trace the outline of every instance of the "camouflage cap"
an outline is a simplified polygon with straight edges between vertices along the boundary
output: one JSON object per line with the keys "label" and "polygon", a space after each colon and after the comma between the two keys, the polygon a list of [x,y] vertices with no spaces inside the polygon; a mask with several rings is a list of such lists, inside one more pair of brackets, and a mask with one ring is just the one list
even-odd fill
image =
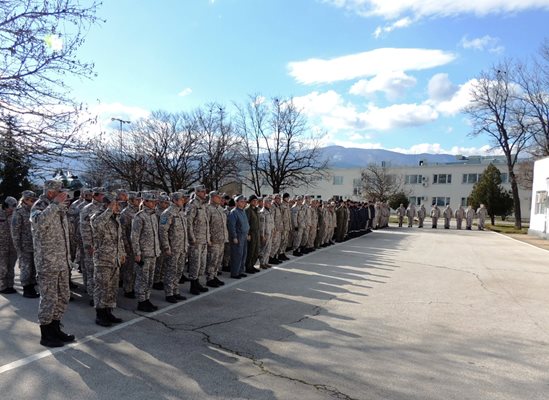
{"label": "camouflage cap", "polygon": [[161,194],[158,196],[158,200],[162,202],[169,202],[170,200],[170,196],[166,194]]}
{"label": "camouflage cap", "polygon": [[141,198],[145,201],[154,201],[158,200],[156,194],[152,192],[142,192],[141,194]]}
{"label": "camouflage cap", "polygon": [[247,201],[246,197],[243,195],[239,195],[237,196],[236,196],[234,200],[236,201],[234,202],[243,201]]}
{"label": "camouflage cap", "polygon": [[214,190],[215,191],[211,191],[209,194],[209,196],[210,198],[214,196],[221,196],[221,195],[218,191]]}
{"label": "camouflage cap", "polygon": [[116,189],[116,194],[118,195],[122,194],[129,195],[129,193],[127,189],[121,188],[120,189]]}
{"label": "camouflage cap", "polygon": [[36,193],[30,190],[26,190],[22,192],[22,198],[25,199],[33,199],[37,198]]}
{"label": "camouflage cap", "polygon": [[170,194],[170,197],[172,201],[176,201],[181,199],[184,198],[185,198],[185,194],[179,191],[178,192],[174,192]]}
{"label": "camouflage cap", "polygon": [[206,189],[205,186],[201,184],[200,185],[196,185],[194,188],[195,193],[196,192],[200,192],[204,191],[205,193]]}
{"label": "camouflage cap", "polygon": [[63,188],[63,182],[59,180],[46,180],[44,183],[44,191],[52,190],[61,191]]}
{"label": "camouflage cap", "polygon": [[273,201],[273,197],[269,196],[265,196],[263,199],[264,202],[271,202]]}
{"label": "camouflage cap", "polygon": [[93,195],[102,194],[106,194],[107,192],[105,188],[106,187],[96,187],[92,188]]}
{"label": "camouflage cap", "polygon": [[299,195],[295,197],[295,200],[303,200],[303,196]]}
{"label": "camouflage cap", "polygon": [[13,208],[17,207],[17,199],[11,196],[8,196],[4,201],[4,202],[8,207]]}
{"label": "camouflage cap", "polygon": [[140,199],[141,197],[140,193],[135,191],[129,191],[128,194],[128,198],[131,199]]}
{"label": "camouflage cap", "polygon": [[93,190],[89,188],[84,188],[82,191],[82,195],[91,195],[93,194]]}

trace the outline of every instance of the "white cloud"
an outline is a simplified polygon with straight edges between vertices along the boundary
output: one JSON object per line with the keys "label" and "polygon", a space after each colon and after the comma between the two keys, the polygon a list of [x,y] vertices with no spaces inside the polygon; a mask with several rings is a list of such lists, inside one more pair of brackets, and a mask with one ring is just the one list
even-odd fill
{"label": "white cloud", "polygon": [[192,89],[188,87],[182,90],[182,91],[178,93],[178,96],[183,97],[190,95],[192,93]]}
{"label": "white cloud", "polygon": [[412,19],[408,17],[404,17],[394,22],[384,26],[385,27],[378,26],[375,30],[373,34],[374,38],[379,38],[382,34],[383,33],[389,33],[396,29],[404,28],[409,26],[413,23]]}
{"label": "white cloud", "polygon": [[473,86],[477,83],[477,79],[472,79],[461,85],[459,87],[449,99],[440,101],[436,101],[436,99],[432,99],[427,102],[431,103],[431,100],[437,110],[444,115],[453,116],[463,111],[464,108],[469,105],[472,99],[471,93]]}
{"label": "white cloud", "polygon": [[389,100],[394,100],[403,95],[408,88],[415,86],[417,80],[413,77],[408,75],[401,71],[390,71],[386,72],[382,72],[370,80],[362,79],[357,82],[350,88],[349,93],[354,95],[367,96],[376,92],[384,92]]}
{"label": "white cloud", "polygon": [[97,118],[97,123],[87,126],[88,128],[86,134],[89,137],[94,137],[104,132],[111,132],[120,128],[120,123],[111,119],[114,118],[120,119],[125,121],[134,122],[142,118],[146,118],[150,115],[150,111],[139,107],[124,105],[126,104],[118,103],[100,103],[89,108],[87,114],[82,116],[83,120],[90,118]]}
{"label": "white cloud", "polygon": [[435,101],[442,101],[450,99],[454,95],[458,88],[448,79],[448,74],[444,73],[440,73],[434,75],[430,80],[428,84],[428,88],[429,98]]}
{"label": "white cloud", "polygon": [[489,155],[499,155],[498,151],[493,150],[491,146],[487,145],[479,147],[470,147],[454,146],[448,149],[443,148],[439,143],[423,143],[410,146],[409,148],[392,148],[388,150],[406,154],[420,154],[424,153],[435,154],[448,154],[469,156],[474,155],[488,156]]}
{"label": "white cloud", "polygon": [[466,35],[461,39],[460,44],[464,49],[471,49],[481,51],[488,51],[492,53],[500,54],[504,52],[504,47],[499,44],[500,39],[492,37],[488,35],[478,38],[468,39]]}
{"label": "white cloud", "polygon": [[288,63],[289,74],[298,82],[304,84],[330,83],[340,81],[378,75],[393,70],[397,64],[400,71],[422,70],[437,67],[451,62],[457,57],[452,53],[434,49],[403,48],[380,48],[375,50],[328,59],[310,59],[303,61],[296,61]]}

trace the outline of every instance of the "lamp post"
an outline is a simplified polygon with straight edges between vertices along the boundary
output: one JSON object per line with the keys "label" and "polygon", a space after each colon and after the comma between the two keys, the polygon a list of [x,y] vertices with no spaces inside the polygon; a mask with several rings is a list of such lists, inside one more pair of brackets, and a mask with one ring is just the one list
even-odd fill
{"label": "lamp post", "polygon": [[123,125],[125,124],[129,124],[132,122],[128,120],[124,120],[119,118],[112,117],[111,120],[112,121],[118,121],[120,125],[120,134],[122,134],[123,129]]}

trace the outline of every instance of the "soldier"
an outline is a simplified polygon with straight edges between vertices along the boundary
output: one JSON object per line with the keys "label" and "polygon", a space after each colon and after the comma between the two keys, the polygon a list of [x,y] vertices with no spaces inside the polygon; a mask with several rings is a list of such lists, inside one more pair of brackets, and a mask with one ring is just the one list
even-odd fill
{"label": "soldier", "polygon": [[176,303],[181,300],[187,299],[179,293],[179,283],[185,266],[188,247],[187,233],[188,234],[187,222],[184,210],[188,198],[183,192],[175,192],[170,195],[172,203],[161,215],[159,223],[159,234],[161,247],[165,258],[166,266],[164,277],[164,288],[166,301],[170,303]]}
{"label": "soldier", "polygon": [[119,205],[121,210],[128,206],[129,194],[128,190],[121,188],[116,190],[116,201],[117,201]]}
{"label": "soldier", "polygon": [[[156,290],[164,290],[163,280],[165,268],[166,267],[164,254],[161,254],[156,261],[154,277],[154,282],[152,288]],[[155,210],[156,215],[159,221],[161,215],[170,205],[170,196],[164,193],[160,193],[158,196],[158,203]]]}
{"label": "soldier", "polygon": [[408,227],[413,227],[413,225],[414,219],[416,215],[416,211],[415,206],[413,203],[410,203],[406,211],[406,214],[408,222]]}
{"label": "soldier", "polygon": [[300,246],[303,234],[304,226],[303,214],[302,207],[302,203],[303,199],[300,195],[295,198],[295,203],[291,209],[292,226],[294,230],[293,237],[293,256],[300,256],[304,254],[300,250]]}
{"label": "soldier", "polygon": [[272,198],[269,196],[263,200],[263,208],[259,212],[259,230],[261,247],[259,252],[260,268],[265,269],[272,267],[269,263],[269,255],[273,252],[271,251],[272,239],[272,234],[275,227],[274,219],[271,210]]}
{"label": "soldier", "polygon": [[248,205],[246,206],[244,211],[248,220],[249,229],[247,236],[249,237],[246,250],[246,265],[245,272],[252,274],[258,270],[254,266],[258,260],[259,254],[259,248],[260,244],[259,231],[258,200],[257,195],[251,195],[248,200]]}
{"label": "soldier", "polygon": [[444,229],[450,229],[450,223],[453,215],[453,211],[450,206],[448,203],[442,213],[444,218]]}
{"label": "soldier", "polygon": [[87,293],[90,298],[89,304],[93,307],[93,299],[95,288],[93,277],[94,268],[93,263],[93,257],[94,247],[91,224],[91,217],[102,208],[103,197],[106,191],[104,187],[96,187],[92,189],[93,193],[91,202],[82,208],[79,218],[80,220],[80,233],[82,241],[84,258],[83,261],[81,258],[82,265],[81,267],[86,276],[86,289]]}
{"label": "soldier", "polygon": [[41,336],[40,344],[47,347],[58,347],[75,340],[74,335],[67,334],[61,330],[61,320],[69,303],[70,293],[69,285],[70,247],[68,221],[66,215],[67,208],[66,204],[68,196],[62,189],[63,185],[62,181],[54,180],[49,180],[44,183],[44,192],[32,206],[30,219],[33,238],[35,264],[37,273],[37,281],[41,295],[39,303],[38,318],[40,324]]}
{"label": "soldier", "polygon": [[[83,264],[85,258],[83,245],[81,236],[80,231],[80,213],[84,207],[92,202],[93,198],[93,193],[92,189],[83,189],[82,194],[84,197],[82,201],[76,203],[75,207],[72,212],[74,220],[74,229],[76,244],[75,256],[73,260],[78,264],[78,271],[82,274],[84,287],[87,287],[87,276],[86,271]],[[70,213],[70,207],[69,210]]]}
{"label": "soldier", "polygon": [[135,263],[133,251],[131,243],[131,228],[132,220],[139,210],[139,206],[141,202],[141,195],[139,192],[131,191],[128,194],[128,203],[126,207],[121,210],[120,217],[120,222],[122,229],[123,240],[126,256],[125,261],[121,266],[122,284],[124,295],[124,297],[134,299],[136,298],[134,289],[135,283]]}
{"label": "soldier", "polygon": [[396,214],[398,218],[398,227],[402,227],[403,225],[404,216],[406,215],[406,209],[403,204],[404,203],[400,203],[400,206],[397,208],[396,213]]}
{"label": "soldier", "polygon": [[426,210],[424,204],[421,204],[420,208],[417,213],[418,219],[418,228],[423,228],[423,223],[426,216]]}
{"label": "soldier", "polygon": [[439,218],[441,214],[440,209],[439,209],[437,204],[433,204],[430,214],[430,215],[432,219],[432,229],[437,229],[438,218]]}
{"label": "soldier", "polygon": [[318,226],[318,214],[317,210],[318,208],[318,204],[317,200],[312,200],[311,204],[311,208],[310,223],[311,227],[309,231],[309,235],[308,239],[307,246],[310,252],[315,251],[316,247],[315,246],[315,241],[317,236]]}
{"label": "soldier", "polygon": [[471,205],[469,205],[467,209],[465,211],[466,226],[466,230],[470,230],[472,229],[472,225],[475,214],[475,211]]}
{"label": "soldier", "polygon": [[457,229],[460,230],[462,229],[462,222],[465,215],[465,213],[462,206],[459,206],[456,210],[454,214],[456,221]]}
{"label": "soldier", "polygon": [[301,220],[303,224],[303,228],[302,237],[300,245],[300,251],[303,255],[309,253],[308,249],[306,248],[307,244],[310,227],[310,195],[305,195],[303,198],[303,202],[302,206],[300,210],[301,216]]}
{"label": "soldier", "polygon": [[380,228],[381,220],[381,206],[379,201],[375,203],[374,208],[374,212],[373,229],[377,229],[376,230]]}
{"label": "soldier", "polygon": [[[225,243],[224,250],[222,271],[226,272],[230,272],[230,262],[231,246],[230,241],[227,243]],[[235,207],[234,199],[227,195],[224,195],[224,210],[227,221],[231,210]]]}
{"label": "soldier", "polygon": [[94,304],[96,311],[96,324],[106,327],[110,326],[114,323],[119,323],[123,320],[111,314],[116,304],[120,267],[125,261],[126,254],[124,248],[122,228],[119,219],[120,205],[115,194],[105,194],[103,198],[103,207],[91,217],[91,222],[94,245],[93,261],[94,265]]}
{"label": "soldier", "polygon": [[236,208],[232,209],[229,215],[227,224],[228,228],[229,237],[231,244],[231,258],[230,262],[231,274],[231,278],[236,279],[240,279],[247,276],[244,272],[246,268],[246,261],[247,245],[249,237],[249,226],[248,219],[244,210],[247,200],[243,195],[239,195],[235,199]]}
{"label": "soldier", "polygon": [[138,305],[137,309],[140,311],[149,312],[155,311],[159,308],[150,302],[151,291],[154,278],[154,272],[156,259],[161,253],[158,235],[158,220],[155,213],[155,209],[157,198],[152,192],[142,192],[142,209],[133,217],[131,228],[131,242],[134,256],[136,272],[135,290],[137,295]]}
{"label": "soldier", "polygon": [[194,188],[194,197],[189,204],[187,215],[188,230],[189,250],[189,279],[191,283],[190,292],[192,294],[197,295],[203,292],[207,292],[208,288],[202,286],[199,280],[200,276],[204,273],[206,267],[207,257],[207,247],[210,241],[209,234],[209,226],[206,211],[206,205],[205,201],[206,193],[206,189],[203,185],[199,185]]}
{"label": "soldier", "polygon": [[289,241],[292,230],[291,217],[291,207],[289,203],[289,199],[290,195],[287,193],[283,193],[282,200],[279,205],[282,213],[283,227],[283,231],[281,235],[281,243],[279,251],[278,260],[284,261],[288,261],[289,259],[286,254],[285,254],[289,247],[291,247]]}
{"label": "soldier", "polygon": [[224,285],[224,282],[217,278],[218,271],[221,267],[224,251],[224,246],[228,241],[227,218],[224,210],[221,205],[222,203],[222,195],[217,191],[211,191],[209,194],[209,204],[206,210],[210,232],[210,242],[208,246],[207,269],[206,273],[207,277],[206,285],[215,288]]}
{"label": "soldier", "polygon": [[14,286],[14,270],[17,257],[17,253],[13,243],[11,232],[11,223],[13,214],[17,206],[17,201],[14,197],[8,196],[2,203],[2,207],[0,211],[0,293],[5,294],[12,294],[17,293],[13,286]]}
{"label": "soldier", "polygon": [[487,209],[486,209],[484,204],[480,204],[480,206],[477,210],[478,220],[478,230],[484,230],[485,224],[485,220],[487,216]]}
{"label": "soldier", "polygon": [[36,279],[36,270],[34,262],[34,257],[33,242],[30,221],[30,211],[37,198],[35,193],[29,190],[25,190],[13,215],[11,225],[11,235],[15,249],[17,253],[17,261],[20,271],[20,278],[23,289],[23,296],[27,298],[36,298],[40,295],[35,291]]}
{"label": "soldier", "polygon": [[[269,205],[269,209],[273,220],[274,226],[271,235],[270,251],[270,255],[268,259],[268,263],[275,264],[279,264],[284,261],[278,259],[278,254],[281,247],[283,230],[284,230],[284,224],[282,212],[281,207],[280,209],[281,198],[280,194],[274,194]],[[260,242],[260,248],[262,245]]]}

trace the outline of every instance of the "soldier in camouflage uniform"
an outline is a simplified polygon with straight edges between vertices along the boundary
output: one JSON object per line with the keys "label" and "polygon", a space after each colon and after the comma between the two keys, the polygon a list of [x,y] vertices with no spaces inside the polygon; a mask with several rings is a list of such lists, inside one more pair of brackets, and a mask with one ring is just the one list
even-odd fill
{"label": "soldier in camouflage uniform", "polygon": [[81,269],[86,273],[86,289],[87,293],[90,298],[90,305],[93,306],[93,297],[95,286],[93,276],[94,269],[93,262],[94,245],[91,224],[91,217],[102,208],[103,197],[106,191],[104,187],[96,187],[92,189],[93,193],[93,200],[81,209],[79,218],[80,222],[80,233],[82,241],[84,260],[81,259]]}
{"label": "soldier in camouflage uniform", "polygon": [[11,222],[13,214],[17,206],[17,200],[9,195],[3,202],[0,212],[0,293],[5,294],[12,294],[17,293],[13,286],[14,286],[14,270],[17,258],[17,254],[13,242],[11,232]]}
{"label": "soldier in camouflage uniform", "polygon": [[272,254],[271,248],[272,242],[272,234],[275,228],[275,224],[272,212],[271,211],[271,206],[273,199],[270,197],[266,197],[263,202],[263,208],[259,212],[259,224],[260,242],[261,246],[259,254],[260,268],[265,269],[272,267],[269,263],[269,255]]}
{"label": "soldier in camouflage uniform", "polygon": [[303,236],[303,232],[305,227],[304,222],[304,214],[302,210],[302,203],[303,199],[302,196],[296,196],[295,203],[291,209],[292,225],[294,230],[293,237],[293,256],[300,256],[303,254],[300,250],[301,243]]}
{"label": "soldier in camouflage uniform", "polygon": [[121,188],[116,190],[116,200],[118,203],[121,210],[123,210],[126,206],[127,208],[129,197],[129,191],[123,188]]}
{"label": "soldier in camouflage uniform", "polygon": [[309,253],[309,251],[306,247],[307,245],[310,227],[310,222],[311,218],[310,217],[311,213],[310,206],[310,202],[311,198],[310,195],[305,195],[301,211],[303,213],[302,220],[303,218],[304,227],[301,240],[300,247],[300,251],[304,254]]}
{"label": "soldier in camouflage uniform", "polygon": [[[273,264],[278,264],[282,263],[282,260],[278,260],[278,255],[281,244],[282,237],[282,233],[284,228],[284,224],[282,212],[281,207],[280,209],[281,198],[279,194],[274,194],[272,200],[271,199],[270,211],[274,224],[274,228],[271,234],[270,256],[267,262]],[[272,201],[274,198],[274,204]]]}
{"label": "soldier in camouflage uniform", "polygon": [[132,220],[139,210],[139,206],[141,202],[141,195],[139,192],[131,191],[128,194],[128,205],[120,212],[120,221],[123,233],[123,240],[126,256],[125,262],[121,265],[122,285],[124,293],[124,297],[134,299],[136,298],[134,289],[135,283],[135,263],[133,251],[131,244],[131,228]]}
{"label": "soldier in camouflage uniform", "polygon": [[282,197],[282,201],[280,203],[280,208],[282,213],[283,227],[283,231],[281,237],[281,243],[279,251],[278,260],[285,261],[289,260],[285,253],[290,246],[289,242],[290,238],[290,234],[292,230],[291,217],[291,212],[290,205],[288,201],[289,197],[289,193],[284,193]]}
{"label": "soldier in camouflage uniform", "polygon": [[208,288],[202,286],[199,279],[205,271],[207,259],[207,247],[210,242],[210,236],[208,220],[206,213],[206,205],[205,201],[206,193],[206,189],[202,184],[195,187],[194,197],[189,204],[187,215],[189,246],[189,278],[191,282],[190,293],[197,295],[203,292],[207,292]]}
{"label": "soldier in camouflage uniform", "polygon": [[[154,277],[153,289],[158,290],[164,290],[163,279],[166,266],[164,254],[161,254],[156,261]],[[162,213],[171,205],[170,196],[164,193],[160,193],[158,197],[158,203],[155,210],[156,215],[159,221]]]}
{"label": "soldier in camouflage uniform", "polygon": [[69,229],[66,214],[67,208],[66,204],[68,195],[62,191],[63,182],[55,180],[47,180],[44,185],[44,193],[32,207],[30,219],[33,238],[35,264],[37,273],[37,280],[41,295],[39,304],[38,315],[41,332],[41,344],[48,347],[61,347],[64,343],[75,341],[74,336],[62,332],[60,322],[67,308],[70,296],[69,281],[70,252]]}
{"label": "soldier in camouflage uniform", "polygon": [[307,248],[311,251],[315,251],[315,241],[317,236],[318,226],[318,214],[317,210],[318,206],[318,200],[312,200],[311,204],[310,227],[308,240],[307,244]]}
{"label": "soldier in camouflage uniform", "polygon": [[[71,261],[75,261],[78,265],[78,271],[82,273],[84,288],[87,284],[87,276],[86,271],[83,264],[85,258],[83,245],[81,236],[80,231],[80,213],[84,207],[92,202],[93,198],[93,193],[92,189],[83,189],[82,191],[83,197],[84,195],[83,201],[77,203],[73,211],[74,215],[74,229],[76,244],[76,253],[74,259]],[[69,209],[70,212],[70,206]]]}
{"label": "soldier in camouflage uniform", "polygon": [[172,203],[161,215],[159,223],[159,233],[160,243],[165,259],[166,267],[164,273],[164,279],[163,283],[166,301],[172,303],[176,303],[181,300],[187,299],[179,293],[179,282],[181,278],[186,261],[188,246],[187,234],[188,234],[187,222],[184,208],[188,198],[183,192],[175,192],[170,195]]}
{"label": "soldier in camouflage uniform", "polygon": [[158,231],[158,220],[155,213],[155,209],[157,198],[153,192],[142,192],[142,209],[133,217],[131,228],[131,241],[134,257],[136,273],[135,289],[138,302],[137,310],[147,312],[155,311],[159,308],[150,302],[151,291],[154,278],[154,273],[156,258],[161,254]]}
{"label": "soldier in camouflage uniform", "polygon": [[206,208],[206,212],[208,219],[208,224],[210,228],[210,244],[208,245],[207,268],[206,274],[207,280],[206,285],[213,288],[223,286],[225,283],[217,278],[218,271],[221,267],[224,251],[224,247],[228,240],[227,219],[226,214],[221,205],[222,199],[220,193],[216,191],[209,192],[209,203]]}
{"label": "soldier in camouflage uniform", "polygon": [[105,194],[103,200],[103,208],[91,217],[91,222],[94,244],[94,252],[93,256],[94,268],[94,303],[96,311],[96,324],[107,327],[112,325],[112,323],[119,323],[123,320],[112,314],[112,310],[116,307],[116,302],[119,277],[120,265],[124,263],[126,255],[122,238],[122,231],[119,219],[120,207],[114,194]]}
{"label": "soldier in camouflage uniform", "polygon": [[23,289],[23,296],[27,298],[36,298],[40,295],[35,291],[36,279],[36,270],[34,262],[34,257],[33,242],[30,221],[30,211],[37,198],[35,193],[29,190],[25,190],[22,194],[22,197],[17,208],[13,214],[11,226],[11,235],[15,249],[17,253],[17,260],[20,271],[20,278]]}

